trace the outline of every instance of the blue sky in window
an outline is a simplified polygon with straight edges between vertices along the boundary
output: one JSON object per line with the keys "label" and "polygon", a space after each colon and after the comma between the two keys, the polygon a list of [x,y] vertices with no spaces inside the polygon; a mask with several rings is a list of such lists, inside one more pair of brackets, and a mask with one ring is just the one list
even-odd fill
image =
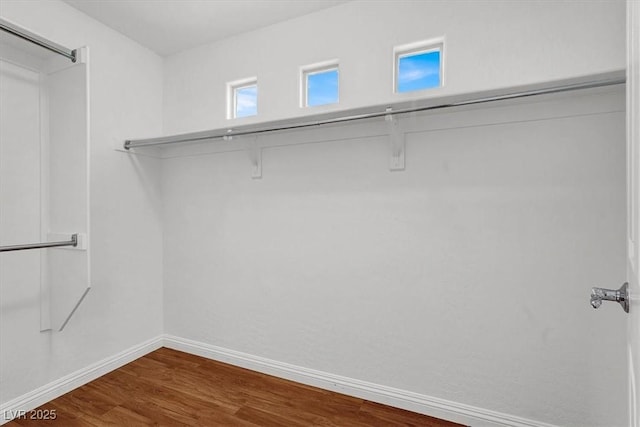
{"label": "blue sky in window", "polygon": [[257,115],[257,84],[252,86],[243,87],[235,89],[236,93],[236,111],[235,117],[237,118],[250,116]]}
{"label": "blue sky in window", "polygon": [[437,87],[440,86],[440,51],[432,51],[399,57],[397,88],[397,92],[405,92]]}
{"label": "blue sky in window", "polygon": [[327,70],[328,71],[307,74],[307,106],[314,106],[337,103],[339,98],[339,77],[337,69]]}

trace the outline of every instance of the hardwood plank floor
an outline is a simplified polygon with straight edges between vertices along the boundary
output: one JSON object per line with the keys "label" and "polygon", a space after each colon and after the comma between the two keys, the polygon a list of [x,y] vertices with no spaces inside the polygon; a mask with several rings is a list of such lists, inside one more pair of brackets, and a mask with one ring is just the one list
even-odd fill
{"label": "hardwood plank floor", "polygon": [[[120,368],[50,402],[21,418],[5,425],[10,427],[55,425],[67,427],[82,426],[147,426],[151,425],[170,426],[281,426],[285,427],[304,426],[398,426],[453,427],[461,425],[446,421],[289,381],[166,348],[162,348]],[[56,420],[30,419],[34,415],[55,414]]]}

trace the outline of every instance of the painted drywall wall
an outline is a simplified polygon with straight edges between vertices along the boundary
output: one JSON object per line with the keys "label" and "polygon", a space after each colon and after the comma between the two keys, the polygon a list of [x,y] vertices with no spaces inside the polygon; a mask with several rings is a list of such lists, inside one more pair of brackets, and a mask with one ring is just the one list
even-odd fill
{"label": "painted drywall wall", "polygon": [[[624,126],[622,94],[601,115],[559,119],[576,112],[562,104],[539,105],[554,117],[535,122],[528,111],[497,126],[484,126],[468,116],[436,116],[451,123],[451,130],[412,133],[407,140],[407,172],[389,174],[387,137],[362,138],[370,129],[349,130],[272,136],[275,146],[310,140],[327,142],[264,150],[262,180],[252,181],[248,156],[231,143],[216,144],[225,153],[165,160],[163,174],[165,217],[165,331],[170,334],[280,361],[556,425],[571,426],[624,426],[626,393],[622,313],[617,306],[596,313],[586,304],[591,285],[624,282]],[[299,109],[299,66],[338,57],[341,69],[341,109],[531,84],[624,69],[624,2],[524,2],[355,2],[165,58],[164,126],[167,134],[299,116],[313,111]],[[392,94],[392,46],[445,35],[445,86],[439,90],[402,96]],[[259,116],[253,119],[226,121],[225,82],[257,75],[259,83]],[[484,124],[503,122],[508,108],[486,115]],[[604,360],[617,366],[603,374],[596,367]],[[413,126],[438,126],[426,119]]]}
{"label": "painted drywall wall", "polygon": [[[535,83],[625,69],[625,1],[572,1],[542,2],[526,1],[355,1],[283,23],[166,57],[164,121],[166,134],[195,131],[298,116],[306,114],[390,103],[420,98],[438,97]],[[444,68],[444,87],[418,93],[393,94],[393,46],[445,37]],[[309,109],[300,108],[299,67],[328,60],[338,60],[340,67],[340,104]],[[226,120],[226,83],[249,77],[258,77],[258,117]]]}
{"label": "painted drywall wall", "polygon": [[587,302],[591,285],[625,281],[625,186],[624,91],[619,88],[613,92],[571,95],[538,102],[405,119],[407,168],[405,172],[388,172],[389,142],[382,123],[265,136],[261,180],[252,180],[249,155],[237,147],[241,140],[216,144],[223,153],[165,159],[163,174],[165,261],[165,329],[169,334],[296,365],[461,403],[558,426],[626,426],[625,316],[616,304],[594,311]]}
{"label": "painted drywall wall", "polygon": [[[39,74],[0,59],[0,85],[2,92],[0,99],[0,185],[0,243],[5,244],[23,242],[35,242],[41,240],[40,193],[40,136],[39,119],[40,107]],[[40,351],[33,351],[34,347],[40,350],[42,344],[38,342],[22,343],[19,335],[14,335],[15,324],[22,322],[37,333],[40,329],[40,254],[36,251],[27,251],[23,253],[3,253],[0,257],[0,298],[2,310],[0,310],[0,346],[1,356],[0,373],[4,391],[5,383],[19,384],[25,373],[24,368],[13,371],[10,366],[21,365],[24,357],[41,364]],[[3,352],[11,347],[12,342],[14,351]]]}
{"label": "painted drywall wall", "polygon": [[[0,353],[3,376],[0,380],[0,401],[4,403],[23,394],[162,333],[162,232],[159,211],[159,168],[153,159],[134,158],[113,150],[116,141],[121,141],[132,134],[145,133],[155,134],[162,131],[162,60],[154,53],[59,1],[17,1],[3,0],[0,6],[1,16],[56,42],[72,48],[88,45],[90,52],[89,68],[91,173],[90,177],[91,205],[90,243],[92,252],[92,290],[62,333],[39,333],[39,295],[32,287],[21,289],[19,310],[6,305],[15,301],[15,295],[1,301],[2,327],[11,330],[10,335],[3,332]],[[33,127],[24,126],[25,132],[31,132]]]}

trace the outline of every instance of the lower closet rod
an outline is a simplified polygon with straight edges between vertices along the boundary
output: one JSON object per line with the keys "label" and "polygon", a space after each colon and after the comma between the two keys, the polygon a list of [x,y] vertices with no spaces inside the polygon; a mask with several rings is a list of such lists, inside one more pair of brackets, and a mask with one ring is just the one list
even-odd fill
{"label": "lower closet rod", "polygon": [[0,252],[10,251],[14,251],[45,248],[69,246],[76,247],[78,243],[78,234],[73,234],[69,241],[48,242],[29,244],[18,245],[0,246]]}

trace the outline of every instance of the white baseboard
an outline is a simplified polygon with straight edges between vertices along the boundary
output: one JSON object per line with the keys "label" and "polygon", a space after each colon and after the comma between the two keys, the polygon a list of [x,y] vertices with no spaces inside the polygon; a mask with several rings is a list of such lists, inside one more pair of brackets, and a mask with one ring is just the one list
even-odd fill
{"label": "white baseboard", "polygon": [[364,399],[475,427],[495,427],[500,426],[523,427],[557,427],[550,424],[433,397],[359,380],[305,368],[199,342],[165,334],[164,345],[166,347],[286,379]]}
{"label": "white baseboard", "polygon": [[28,411],[38,407],[62,395],[147,354],[163,346],[163,335],[152,339],[130,348],[113,356],[104,359],[85,368],[72,373],[7,402],[0,406],[0,425],[7,423],[23,411]]}
{"label": "white baseboard", "polygon": [[163,335],[147,341],[59,379],[10,401],[0,406],[0,425],[9,421],[22,411],[29,411],[118,368],[164,346],[166,347],[301,383],[396,407],[474,427],[557,427],[550,424],[472,406],[399,389],[310,369],[236,351],[170,335]]}

